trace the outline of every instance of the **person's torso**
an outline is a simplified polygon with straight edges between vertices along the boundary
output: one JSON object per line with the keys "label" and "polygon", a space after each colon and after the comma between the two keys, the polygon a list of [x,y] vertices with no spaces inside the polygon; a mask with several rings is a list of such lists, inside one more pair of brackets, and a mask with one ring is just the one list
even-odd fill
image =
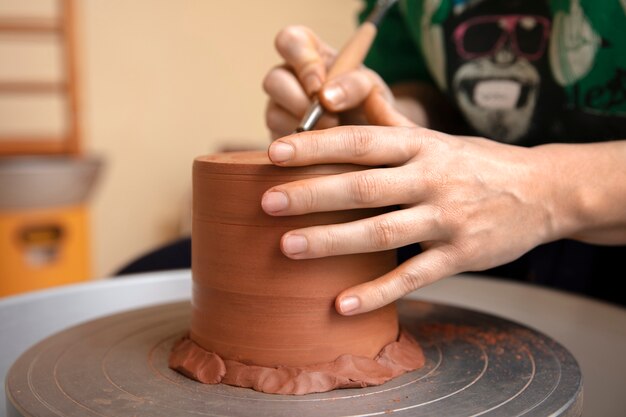
{"label": "person's torso", "polygon": [[509,143],[531,145],[547,142],[584,142],[626,138],[626,0],[400,0],[400,10],[413,41],[418,45],[429,74],[437,85],[454,101],[476,134]]}

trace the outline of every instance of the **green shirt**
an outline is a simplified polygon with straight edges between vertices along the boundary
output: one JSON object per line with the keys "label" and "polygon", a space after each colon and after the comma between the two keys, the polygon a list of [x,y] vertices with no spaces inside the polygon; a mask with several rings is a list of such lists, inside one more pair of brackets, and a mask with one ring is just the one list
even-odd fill
{"label": "green shirt", "polygon": [[[468,123],[471,133],[510,143],[529,145],[550,142],[585,142],[626,138],[626,0],[400,0],[386,16],[366,63],[390,84],[403,81],[420,81],[434,84],[454,102]],[[368,0],[361,17],[365,16],[375,2]]]}

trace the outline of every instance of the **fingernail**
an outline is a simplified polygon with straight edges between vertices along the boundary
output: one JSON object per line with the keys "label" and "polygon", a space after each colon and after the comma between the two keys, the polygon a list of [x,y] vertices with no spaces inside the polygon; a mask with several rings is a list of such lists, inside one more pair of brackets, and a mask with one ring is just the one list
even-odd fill
{"label": "fingernail", "polygon": [[345,93],[343,89],[337,86],[328,86],[323,90],[322,94],[324,98],[327,102],[335,107],[339,107],[345,100]]}
{"label": "fingernail", "polygon": [[322,83],[320,78],[317,74],[313,73],[311,73],[304,78],[304,82],[305,88],[308,94],[312,94],[320,90]]}
{"label": "fingernail", "polygon": [[274,162],[285,162],[291,159],[294,155],[295,151],[292,145],[282,142],[274,142],[269,149],[269,155],[270,159]]}
{"label": "fingernail", "polygon": [[283,241],[283,251],[289,255],[293,255],[301,253],[307,250],[308,246],[308,241],[304,236],[296,235],[288,235]]}
{"label": "fingernail", "polygon": [[262,199],[261,204],[264,211],[269,213],[276,212],[286,209],[288,206],[289,202],[288,198],[286,194],[282,192],[278,192],[274,191],[265,194]]}
{"label": "fingernail", "polygon": [[360,300],[358,297],[354,296],[348,296],[341,299],[339,305],[342,314],[346,314],[352,312],[356,310],[360,307]]}

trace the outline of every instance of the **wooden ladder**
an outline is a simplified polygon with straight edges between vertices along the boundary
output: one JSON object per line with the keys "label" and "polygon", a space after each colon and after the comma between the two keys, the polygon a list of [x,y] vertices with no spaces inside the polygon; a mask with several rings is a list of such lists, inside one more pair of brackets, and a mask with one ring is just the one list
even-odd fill
{"label": "wooden ladder", "polygon": [[0,95],[11,94],[62,94],[64,101],[65,115],[64,132],[59,135],[0,135],[0,156],[33,155],[79,155],[81,151],[80,141],[79,108],[77,88],[75,32],[74,23],[74,0],[57,0],[57,17],[47,18],[22,16],[0,17],[0,34],[10,34],[14,37],[32,34],[40,34],[58,37],[62,66],[62,81],[45,81],[29,79],[15,80],[0,80]]}

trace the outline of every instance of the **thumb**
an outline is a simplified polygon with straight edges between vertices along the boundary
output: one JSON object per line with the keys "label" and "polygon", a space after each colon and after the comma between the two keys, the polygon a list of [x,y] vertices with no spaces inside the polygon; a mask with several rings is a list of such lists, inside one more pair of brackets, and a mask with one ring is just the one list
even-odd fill
{"label": "thumb", "polygon": [[379,88],[374,88],[365,101],[364,106],[365,115],[370,124],[384,126],[411,127],[415,127],[416,124],[397,111],[393,106],[383,95]]}

